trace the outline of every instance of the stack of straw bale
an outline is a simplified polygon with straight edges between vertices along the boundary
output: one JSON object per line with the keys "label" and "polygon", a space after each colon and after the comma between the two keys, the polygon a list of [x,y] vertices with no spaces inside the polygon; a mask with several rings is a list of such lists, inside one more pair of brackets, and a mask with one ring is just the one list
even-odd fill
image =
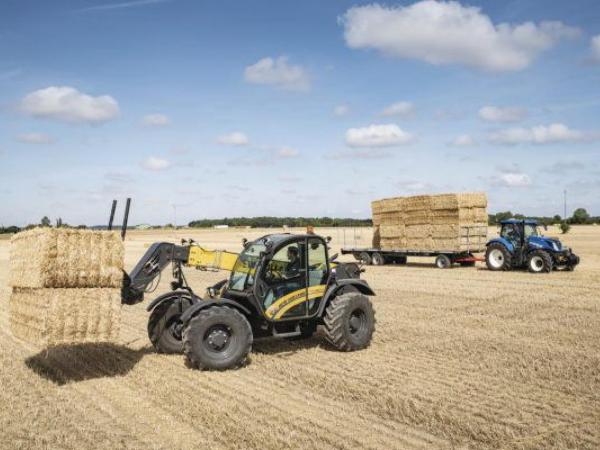
{"label": "stack of straw bale", "polygon": [[10,325],[14,335],[33,344],[45,346],[91,342],[115,342],[119,335],[121,300],[121,289],[123,278],[123,245],[117,233],[59,228],[38,228],[16,234],[11,241],[9,283],[12,287],[10,302]]}
{"label": "stack of straw bale", "polygon": [[487,198],[485,193],[455,193],[451,194],[429,195],[389,198],[372,202],[374,233],[373,246],[377,248],[422,251],[471,251],[475,252],[484,250],[487,237]]}

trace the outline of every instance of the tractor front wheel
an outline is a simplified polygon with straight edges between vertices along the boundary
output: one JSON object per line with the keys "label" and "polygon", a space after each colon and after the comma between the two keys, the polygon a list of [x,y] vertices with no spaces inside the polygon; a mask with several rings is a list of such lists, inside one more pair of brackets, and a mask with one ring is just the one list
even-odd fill
{"label": "tractor front wheel", "polygon": [[364,295],[357,292],[349,292],[335,297],[326,308],[324,320],[326,338],[335,348],[341,351],[353,351],[363,349],[369,346],[375,329],[375,320],[373,307],[369,299]]}
{"label": "tractor front wheel", "polygon": [[509,270],[512,268],[512,257],[510,253],[504,245],[498,243],[489,245],[487,249],[485,258],[488,269],[492,271]]}
{"label": "tractor front wheel", "polygon": [[251,327],[247,319],[238,310],[225,306],[213,306],[201,311],[194,317],[190,321],[183,331],[183,348],[189,364],[194,368],[201,369],[224,370],[238,367],[244,364],[251,350],[253,339]]}
{"label": "tractor front wheel", "polygon": [[529,271],[533,273],[548,273],[552,271],[553,267],[553,263],[552,256],[548,253],[542,250],[535,250],[528,255],[527,260],[527,266]]}

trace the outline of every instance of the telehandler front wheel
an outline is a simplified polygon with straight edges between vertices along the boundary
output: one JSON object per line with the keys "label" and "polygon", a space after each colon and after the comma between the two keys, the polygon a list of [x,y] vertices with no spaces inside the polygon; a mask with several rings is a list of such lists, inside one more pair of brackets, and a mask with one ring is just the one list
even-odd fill
{"label": "telehandler front wheel", "polygon": [[183,353],[182,334],[183,325],[180,319],[182,312],[190,305],[189,300],[179,297],[177,299],[163,302],[153,309],[149,317],[148,324],[148,336],[155,349],[160,353],[171,354]]}
{"label": "telehandler front wheel", "polygon": [[238,310],[225,306],[213,306],[201,311],[189,321],[183,332],[183,344],[184,352],[190,365],[196,369],[223,370],[239,367],[244,364],[251,350],[253,339],[251,327],[247,319]]}
{"label": "telehandler front wheel", "polygon": [[325,311],[324,321],[326,338],[335,348],[341,351],[353,351],[363,349],[369,346],[375,329],[375,320],[373,307],[369,299],[364,295],[357,292],[349,292],[336,297],[330,302]]}

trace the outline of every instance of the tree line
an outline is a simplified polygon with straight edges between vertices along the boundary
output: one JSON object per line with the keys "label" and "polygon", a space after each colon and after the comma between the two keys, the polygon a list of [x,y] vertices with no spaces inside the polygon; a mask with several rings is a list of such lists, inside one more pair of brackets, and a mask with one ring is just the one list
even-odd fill
{"label": "tree line", "polygon": [[[192,228],[209,228],[219,225],[225,225],[233,227],[272,228],[285,226],[294,227],[305,227],[311,225],[317,227],[367,227],[372,226],[372,219],[317,217],[284,217],[262,216],[260,217],[240,217],[216,219],[201,219],[192,221],[187,225]],[[488,225],[498,225],[503,220],[513,218],[520,219],[531,218],[545,225],[600,224],[600,216],[592,216],[583,208],[579,208],[574,211],[573,215],[565,220],[559,215],[549,216],[527,216],[509,211],[500,212],[488,215]],[[73,226],[63,222],[61,218],[56,219],[54,225],[48,217],[44,216],[38,224],[30,224],[25,227],[9,226],[0,226],[0,234],[13,233],[37,227],[49,227],[86,229],[85,225]],[[157,226],[151,228],[164,228]]]}
{"label": "tree line", "polygon": [[317,227],[337,227],[360,226],[372,226],[372,219],[341,218],[321,217],[284,217],[262,216],[260,217],[240,217],[216,219],[203,219],[191,221],[188,227],[197,228],[206,228],[221,225],[226,225],[232,227],[247,227],[260,228],[281,227],[285,226],[294,227],[305,227],[311,225]]}

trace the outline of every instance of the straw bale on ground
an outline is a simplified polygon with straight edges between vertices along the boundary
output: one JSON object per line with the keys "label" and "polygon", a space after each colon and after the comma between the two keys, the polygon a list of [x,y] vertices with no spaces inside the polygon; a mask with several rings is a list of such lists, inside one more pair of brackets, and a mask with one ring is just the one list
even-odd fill
{"label": "straw bale on ground", "polygon": [[123,244],[118,234],[114,232],[69,229],[63,228],[37,228],[32,230],[18,233],[11,238],[11,246],[9,284],[15,287],[46,288],[121,287],[123,274]]}
{"label": "straw bale on ground", "polygon": [[88,288],[84,289],[72,288],[43,288],[39,289],[21,288],[14,288],[10,298],[10,324],[13,335],[32,344],[43,346],[78,343],[115,342],[119,336],[121,305],[121,289],[111,288]]}

